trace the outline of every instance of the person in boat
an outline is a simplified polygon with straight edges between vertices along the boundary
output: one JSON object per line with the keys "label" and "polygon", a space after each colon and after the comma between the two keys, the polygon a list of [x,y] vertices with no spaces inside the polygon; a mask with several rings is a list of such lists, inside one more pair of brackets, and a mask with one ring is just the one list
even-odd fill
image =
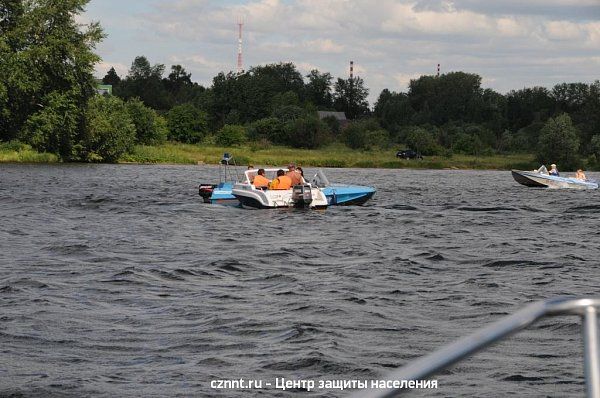
{"label": "person in boat", "polygon": [[278,190],[286,190],[291,188],[292,186],[292,181],[290,177],[289,178],[281,168],[277,172],[277,177],[271,181],[269,185],[269,189]]}
{"label": "person in boat", "polygon": [[270,182],[265,176],[265,170],[261,168],[262,169],[258,169],[257,174],[254,178],[253,181],[253,185],[257,188],[267,188]]}
{"label": "person in boat", "polygon": [[[251,173],[249,173],[249,178],[251,183],[253,183],[254,179],[256,175],[257,174]],[[250,164],[249,166],[248,164],[247,170],[254,170],[254,166]]]}
{"label": "person in boat", "polygon": [[298,166],[297,168],[296,166],[296,170],[302,177],[303,181],[305,181],[304,179],[304,175],[303,170],[302,168]]}
{"label": "person in boat", "polygon": [[558,172],[556,164],[551,164],[551,168],[549,172],[549,175],[555,176],[559,176],[559,172]]}
{"label": "person in boat", "polygon": [[587,179],[582,169],[578,169],[576,172],[575,178],[579,180],[583,180],[583,181],[587,180]]}
{"label": "person in boat", "polygon": [[288,172],[285,174],[291,179],[292,183],[292,186],[299,185],[304,183],[304,180],[301,174],[296,170],[296,166],[295,163],[290,163],[288,166]]}

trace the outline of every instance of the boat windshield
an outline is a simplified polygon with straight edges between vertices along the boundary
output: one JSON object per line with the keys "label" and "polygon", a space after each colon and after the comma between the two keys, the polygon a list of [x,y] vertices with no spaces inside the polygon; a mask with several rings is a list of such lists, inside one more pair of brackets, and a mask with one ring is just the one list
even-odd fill
{"label": "boat windshield", "polygon": [[542,165],[537,171],[538,173],[543,174],[549,174],[547,168],[544,166],[546,165]]}
{"label": "boat windshield", "polygon": [[310,181],[311,185],[320,188],[322,188],[330,185],[330,184],[327,178],[324,174],[322,170],[319,169],[314,175]]}

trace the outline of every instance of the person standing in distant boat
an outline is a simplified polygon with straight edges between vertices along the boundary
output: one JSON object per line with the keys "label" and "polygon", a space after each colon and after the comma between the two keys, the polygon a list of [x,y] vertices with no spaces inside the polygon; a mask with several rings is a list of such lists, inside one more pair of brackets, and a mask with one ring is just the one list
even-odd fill
{"label": "person standing in distant boat", "polygon": [[555,176],[559,176],[559,172],[558,172],[556,164],[551,164],[551,168],[549,172],[549,175]]}
{"label": "person standing in distant boat", "polygon": [[583,171],[582,169],[578,169],[576,173],[575,178],[579,180],[585,181],[587,180],[586,176]]}
{"label": "person standing in distant boat", "polygon": [[265,170],[261,168],[262,169],[258,169],[257,174],[254,178],[253,181],[253,185],[257,188],[266,188],[270,182],[265,176]]}
{"label": "person standing in distant boat", "polygon": [[291,185],[293,186],[303,184],[304,182],[302,175],[296,170],[296,166],[295,163],[290,163],[288,166],[288,171],[286,174],[291,180]]}

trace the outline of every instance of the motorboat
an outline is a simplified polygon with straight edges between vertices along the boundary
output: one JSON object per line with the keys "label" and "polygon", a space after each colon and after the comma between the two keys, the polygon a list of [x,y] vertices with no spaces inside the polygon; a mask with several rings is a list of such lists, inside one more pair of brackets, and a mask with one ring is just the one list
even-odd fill
{"label": "motorboat", "polygon": [[[245,173],[245,181],[234,184],[232,191],[233,196],[238,200],[243,207],[248,207],[262,209],[291,208],[325,209],[328,205],[327,198],[320,188],[312,186],[310,183],[306,183],[294,186],[289,189],[264,189],[255,187],[251,181],[256,170],[247,170]],[[264,169],[267,175],[274,174],[280,169]]]}
{"label": "motorboat", "polygon": [[598,183],[593,180],[582,180],[571,177],[562,177],[548,174],[546,169],[543,165],[540,169],[533,171],[512,170],[512,175],[516,182],[529,187],[537,187],[561,189],[565,188],[576,189],[598,189]]}
{"label": "motorboat", "polygon": [[356,185],[331,184],[321,169],[319,169],[313,176],[310,183],[314,186],[320,187],[327,198],[329,205],[361,205],[368,201],[376,192],[375,188],[371,187]]}
{"label": "motorboat", "polygon": [[[371,199],[376,192],[375,188],[366,186],[355,185],[335,184],[330,183],[323,171],[318,169],[309,181],[314,186],[320,188],[327,198],[328,205],[361,205]],[[221,204],[228,205],[239,205],[238,199],[233,195],[232,190],[235,182],[240,180],[233,157],[226,153],[220,163],[219,172],[219,184],[199,184],[199,194],[203,199],[205,203]]]}
{"label": "motorboat", "polygon": [[234,185],[234,181],[238,181],[240,178],[237,172],[237,168],[234,158],[228,153],[224,153],[219,165],[219,184],[199,184],[199,194],[205,203],[212,203],[238,205],[239,203],[237,199],[232,195],[232,190]]}

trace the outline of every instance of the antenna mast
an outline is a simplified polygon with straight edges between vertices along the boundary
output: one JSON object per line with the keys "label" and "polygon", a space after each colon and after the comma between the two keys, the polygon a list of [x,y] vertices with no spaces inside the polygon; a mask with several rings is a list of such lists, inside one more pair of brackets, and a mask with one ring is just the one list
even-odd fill
{"label": "antenna mast", "polygon": [[239,74],[243,73],[243,68],[242,47],[242,32],[243,22],[240,18],[240,20],[238,20],[239,33],[238,40],[238,47],[237,68],[237,73]]}

